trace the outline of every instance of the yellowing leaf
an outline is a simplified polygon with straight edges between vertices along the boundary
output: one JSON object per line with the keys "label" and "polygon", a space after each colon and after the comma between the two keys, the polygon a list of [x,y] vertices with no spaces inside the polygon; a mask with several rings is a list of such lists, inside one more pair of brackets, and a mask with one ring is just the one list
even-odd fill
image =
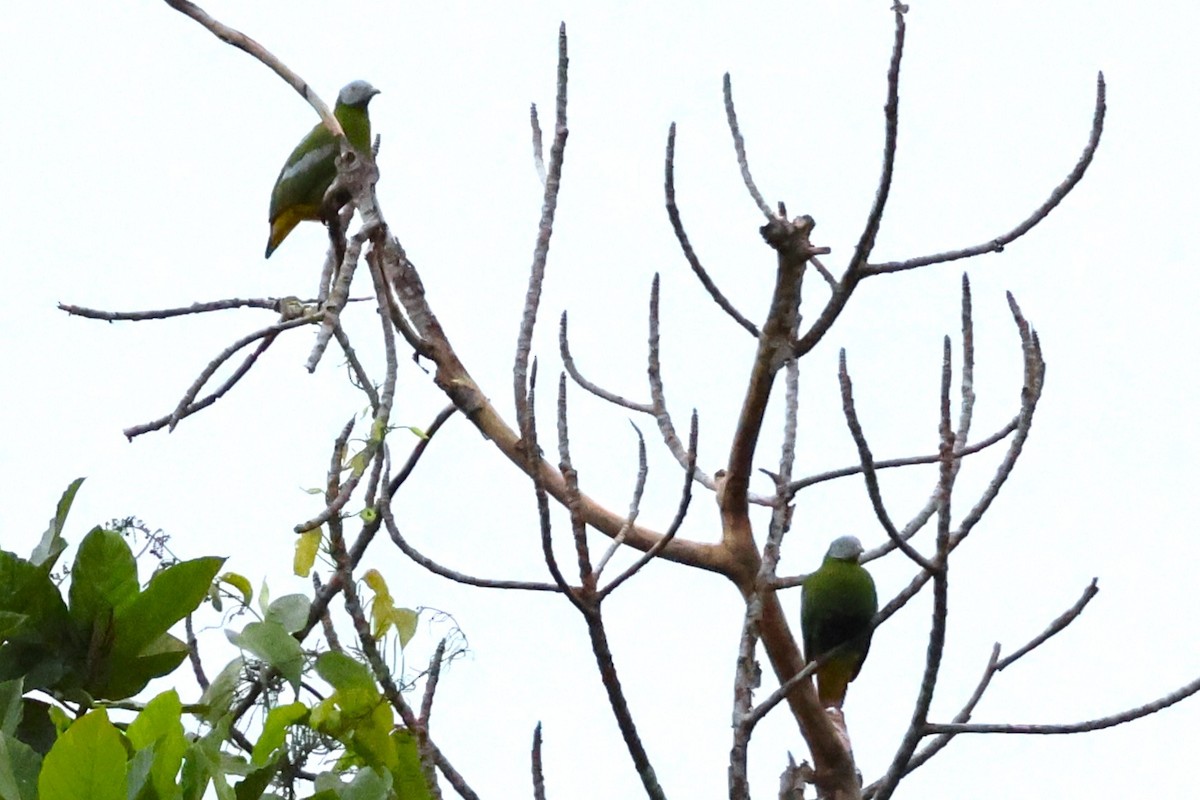
{"label": "yellowing leaf", "polygon": [[253,597],[253,589],[248,579],[240,574],[231,572],[226,572],[219,576],[218,580],[231,586],[241,593],[243,600],[243,605],[249,605]]}
{"label": "yellowing leaf", "polygon": [[293,562],[293,570],[295,575],[302,577],[308,577],[315,562],[322,539],[322,528],[318,527],[300,534],[296,541]]}

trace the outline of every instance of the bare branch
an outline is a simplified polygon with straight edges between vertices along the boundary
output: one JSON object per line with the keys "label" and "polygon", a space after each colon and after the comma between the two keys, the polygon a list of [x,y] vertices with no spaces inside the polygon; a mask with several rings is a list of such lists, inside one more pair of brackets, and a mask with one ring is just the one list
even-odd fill
{"label": "bare branch", "polygon": [[442,662],[446,646],[446,639],[442,638],[438,645],[427,669],[427,681],[418,718],[422,729],[427,736],[433,701],[439,679]]}
{"label": "bare branch", "polygon": [[556,592],[563,591],[558,585],[540,582],[491,579],[474,577],[443,566],[419,552],[408,543],[401,533],[395,521],[388,497],[380,505],[380,511],[384,523],[391,539],[404,554],[418,565],[433,573],[458,583],[485,588]]}
{"label": "bare branch", "polygon": [[691,499],[691,488],[695,473],[695,462],[698,443],[698,413],[693,409],[689,439],[688,462],[682,495],[676,514],[671,524],[660,540],[602,589],[597,592],[597,604],[663,551],[675,537],[686,515]]}
{"label": "bare branch", "polygon": [[544,187],[547,180],[547,174],[543,154],[543,136],[538,115],[536,103],[532,103],[530,107],[530,118],[534,163],[540,181]]}
{"label": "bare branch", "polygon": [[582,516],[578,476],[571,462],[567,416],[566,383],[566,374],[561,372],[558,388],[557,420],[560,460],[559,469],[566,482],[568,492],[566,505],[569,512],[583,594],[594,592],[596,585],[596,577],[592,565],[586,534],[586,524]]}
{"label": "bare branch", "polygon": [[531,752],[531,766],[534,795],[534,800],[546,800],[541,750],[542,746],[542,728],[540,720],[535,727]]}
{"label": "bare branch", "polygon": [[997,671],[1002,670],[1033,650],[1064,629],[1079,616],[1087,605],[1099,591],[1097,585],[1098,579],[1094,578],[1075,604],[1053,621],[1044,631],[1018,650],[999,661],[997,665]]}
{"label": "bare branch", "polygon": [[[123,312],[107,311],[63,303],[57,305],[58,309],[71,315],[111,322],[116,321],[136,321],[157,320],[188,315],[240,308],[256,308],[276,311],[282,314],[284,306],[296,303],[303,305],[314,301],[301,301],[293,296],[286,298],[234,298],[194,303],[189,306],[145,311]],[[294,318],[289,315],[284,315],[289,319]]]}
{"label": "bare branch", "polygon": [[745,185],[755,203],[768,220],[774,219],[774,215],[755,184],[749,169],[744,140],[739,127],[733,102],[730,75],[726,72],[723,79],[723,91],[727,120],[733,139],[738,162]]}
{"label": "bare branch", "polygon": [[579,386],[597,397],[630,410],[650,415],[654,415],[654,409],[652,405],[635,402],[607,390],[586,379],[578,369],[569,348],[567,329],[567,311],[564,310],[560,318],[560,327],[559,336],[560,354],[566,371]]}
{"label": "bare branch", "polygon": [[634,491],[625,525],[612,540],[609,546],[595,567],[595,576],[598,581],[605,566],[624,541],[627,531],[633,526],[640,512],[640,505],[648,475],[648,466],[646,454],[645,440],[639,428],[631,422],[638,439],[638,469]]}
{"label": "bare branch", "polygon": [[906,28],[903,6],[893,6],[895,26],[893,48],[887,78],[888,91],[885,107],[885,138],[883,163],[874,202],[859,240],[847,269],[847,273],[859,273],[866,264],[874,247],[890,191],[895,164],[898,134],[898,115],[900,67],[903,55]]}
{"label": "bare branch", "polygon": [[1048,216],[1077,185],[1088,169],[1100,142],[1106,110],[1106,87],[1102,71],[1097,78],[1097,93],[1092,125],[1088,141],[1076,165],[1064,180],[1051,193],[1048,199],[1027,218],[1010,231],[982,244],[955,250],[894,262],[879,264],[865,265],[862,270],[865,275],[870,275],[896,272],[985,254],[1002,252],[1006,246],[1026,233]]}
{"label": "bare branch", "polygon": [[845,348],[839,353],[839,381],[841,388],[844,415],[859,452],[862,465],[862,471],[869,496],[878,519],[892,541],[906,556],[923,569],[931,573],[939,570],[940,566],[929,561],[904,540],[891,520],[884,506],[873,462],[873,458],[855,410],[851,380],[847,370]]}
{"label": "bare branch", "polygon": [[942,456],[939,473],[939,497],[936,564],[939,569],[933,574],[934,588],[934,606],[926,656],[926,666],[909,728],[875,794],[875,800],[886,800],[890,798],[904,774],[921,739],[925,734],[925,728],[936,685],[945,644],[948,613],[948,560],[951,548],[951,502],[953,485],[956,474],[953,454],[955,437],[950,418],[951,344],[948,335],[944,340],[941,391],[940,451]]}
{"label": "bare branch", "polygon": [[1093,731],[1116,726],[1147,716],[1169,707],[1200,691],[1200,677],[1150,703],[1108,716],[1071,724],[987,724],[965,723],[927,723],[923,729],[926,734],[1000,733],[1005,734],[1044,735],[1069,734]]}
{"label": "bare branch", "polygon": [[533,330],[536,320],[561,182],[563,159],[568,132],[567,123],[567,96],[568,62],[566,29],[564,22],[559,29],[555,135],[551,149],[550,165],[545,182],[543,205],[522,319],[517,342],[514,370],[514,396],[518,417],[524,417],[527,413],[528,372]]}
{"label": "bare branch", "polygon": [[[817,484],[840,478],[853,476],[864,472],[861,464],[823,472],[795,481],[788,485],[787,489],[789,500],[801,490]],[[1003,440],[1016,429],[1019,417],[1015,417],[999,430],[979,442],[955,451],[955,458],[959,459],[979,452]],[[931,455],[900,458],[874,462],[875,471],[892,468],[917,465],[935,464],[939,461],[940,455]]]}
{"label": "bare branch", "polygon": [[701,264],[684,229],[676,201],[674,182],[674,166],[676,125],[672,123],[669,130],[666,155],[665,178],[666,209],[677,239],[690,266],[703,286],[720,308],[753,336],[757,338],[759,331],[757,327],[736,309],[728,299],[722,294]]}
{"label": "bare branch", "polygon": [[256,41],[236,30],[228,27],[213,18],[189,0],[164,0],[169,6],[192,18],[224,42],[244,51],[264,64],[282,78],[308,102],[320,116],[324,125],[337,137],[344,138],[344,134],[338,121],[312,88],[281,61]]}

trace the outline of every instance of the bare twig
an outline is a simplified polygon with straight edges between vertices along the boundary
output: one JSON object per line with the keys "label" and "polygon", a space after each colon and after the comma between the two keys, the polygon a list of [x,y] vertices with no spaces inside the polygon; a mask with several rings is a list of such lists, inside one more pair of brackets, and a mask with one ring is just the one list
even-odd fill
{"label": "bare twig", "polygon": [[540,182],[545,186],[547,179],[547,173],[543,155],[543,136],[538,115],[536,103],[532,103],[530,107],[530,118],[534,163]]}
{"label": "bare twig", "polygon": [[542,728],[540,720],[535,727],[531,752],[531,766],[534,800],[546,800],[543,770],[542,765]]}
{"label": "bare twig", "polygon": [[775,216],[755,184],[750,171],[743,138],[738,123],[732,95],[731,81],[729,73],[725,73],[723,80],[723,91],[727,120],[733,139],[738,162],[745,185],[755,203],[767,219],[770,220]]}
{"label": "bare twig", "polygon": [[579,370],[570,351],[567,330],[567,312],[563,310],[560,320],[559,342],[560,348],[560,354],[566,371],[579,386],[597,397],[630,410],[650,415],[654,415],[654,408],[651,404],[639,403],[628,399],[607,390],[586,379]]}
{"label": "bare twig", "polygon": [[514,398],[519,419],[527,414],[528,373],[533,331],[537,315],[561,182],[563,159],[568,132],[567,123],[567,100],[568,58],[566,29],[564,22],[559,28],[555,135],[551,148],[549,169],[546,176],[541,218],[539,224],[533,260],[517,343],[514,370]]}
{"label": "bare twig", "polygon": [[876,800],[886,800],[893,794],[923,736],[938,677],[945,644],[948,613],[948,589],[949,557],[951,546],[951,502],[955,471],[953,454],[955,437],[950,418],[951,346],[949,337],[944,337],[943,364],[941,384],[940,449],[942,457],[939,472],[939,497],[936,565],[939,569],[933,574],[934,590],[934,606],[927,648],[925,669],[909,728],[875,794]]}
{"label": "bare twig", "polygon": [[328,108],[307,83],[259,43],[244,34],[217,21],[189,0],[164,0],[169,6],[192,18],[224,42],[246,52],[271,69],[297,91],[314,109],[320,116],[324,125],[337,137],[344,138],[344,134],[339,123]]}
{"label": "bare twig", "polygon": [[[732,304],[720,291],[701,264],[692,246],[684,228],[676,201],[674,181],[674,165],[676,125],[672,123],[669,130],[666,155],[665,178],[666,209],[676,237],[685,256],[694,273],[715,302],[737,323],[755,337],[759,335],[759,329],[735,308]],[[735,133],[735,143],[741,138]]]}
{"label": "bare twig", "polygon": [[433,701],[438,683],[447,640],[443,638],[438,645],[428,667],[426,684],[418,719],[427,739]]}
{"label": "bare twig", "polygon": [[660,540],[604,587],[596,592],[597,604],[662,552],[674,538],[686,516],[691,498],[691,489],[695,473],[695,461],[698,444],[698,413],[693,409],[689,437],[688,462],[681,499],[674,519]]}
{"label": "bare twig", "polygon": [[609,546],[595,567],[595,574],[598,581],[604,568],[624,541],[626,532],[633,526],[640,512],[640,505],[648,475],[648,466],[646,452],[645,440],[639,428],[631,422],[638,439],[638,469],[634,491],[626,521],[622,529],[612,540]]}
{"label": "bare twig", "polygon": [[380,509],[383,521],[391,539],[404,554],[418,565],[433,573],[459,583],[485,588],[556,592],[563,591],[558,585],[541,582],[504,580],[480,578],[468,575],[441,565],[419,552],[406,541],[395,522],[389,502],[383,502]]}
{"label": "bare twig", "polygon": [[1103,129],[1106,107],[1106,87],[1102,71],[1097,78],[1097,93],[1092,125],[1088,141],[1076,165],[1064,180],[1051,193],[1048,199],[1028,217],[1011,230],[985,243],[960,249],[894,262],[866,265],[862,269],[863,275],[870,275],[896,272],[985,254],[1002,252],[1008,244],[1021,237],[1048,216],[1076,186],[1085,174],[1098,147]]}
{"label": "bare twig", "polygon": [[1077,723],[1065,724],[988,724],[966,723],[927,723],[923,729],[926,734],[1000,733],[1004,734],[1049,735],[1081,733],[1117,726],[1163,710],[1200,691],[1200,677],[1149,703],[1111,715]]}
{"label": "bare twig", "polygon": [[923,569],[929,572],[937,571],[939,567],[924,557],[903,538],[891,520],[884,506],[873,462],[873,458],[855,410],[851,380],[847,369],[845,348],[839,353],[839,382],[841,387],[843,410],[847,423],[860,455],[862,470],[870,500],[877,517],[891,540],[906,556]]}
{"label": "bare twig", "polygon": [[[823,472],[794,481],[787,486],[789,499],[801,490],[817,484],[840,478],[853,476],[864,472],[861,464]],[[1003,440],[1016,429],[1019,418],[1015,417],[999,430],[982,440],[955,452],[956,460],[977,453]],[[875,471],[892,468],[917,465],[935,464],[939,461],[939,454],[899,458],[874,462]]]}

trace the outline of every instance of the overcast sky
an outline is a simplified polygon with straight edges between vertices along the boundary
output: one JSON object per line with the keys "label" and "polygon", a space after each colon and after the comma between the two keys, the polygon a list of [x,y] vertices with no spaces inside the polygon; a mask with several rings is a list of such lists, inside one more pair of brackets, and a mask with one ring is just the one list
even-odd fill
{"label": "overcast sky", "polygon": [[[1021,221],[1073,167],[1090,129],[1097,70],[1108,78],[1109,118],[1089,175],[1053,215],[1002,254],[867,280],[827,339],[802,362],[799,476],[856,462],[836,391],[837,349],[846,347],[862,422],[880,459],[935,450],[941,336],[957,336],[960,275],[970,272],[976,306],[978,437],[1001,427],[1017,409],[1021,350],[1003,295],[1010,289],[1039,333],[1048,365],[1046,389],[1024,455],[999,500],[953,563],[949,644],[932,718],[948,720],[970,693],[996,640],[1010,652],[1040,631],[1098,575],[1102,593],[1067,632],[999,676],[974,718],[986,722],[1067,722],[1105,715],[1157,698],[1200,674],[1197,457],[1196,231],[1200,78],[1194,3],[910,1],[896,177],[875,260],[899,259],[987,241]],[[528,103],[553,109],[557,25],[565,19],[570,37],[570,139],[536,346],[545,379],[557,376],[556,316],[569,309],[573,349],[589,378],[645,400],[646,304],[652,275],[661,273],[665,393],[678,422],[699,409],[701,467],[723,467],[755,343],[707,299],[677,248],[662,205],[662,162],[668,124],[678,123],[677,185],[683,221],[712,276],[750,319],[764,316],[775,260],[756,232],[762,218],[742,187],[724,118],[720,76],[730,71],[753,170],[766,197],[817,219],[813,242],[833,248],[826,265],[844,266],[874,195],[882,147],[885,76],[893,32],[889,2],[605,3],[436,4],[262,0],[207,4],[208,12],[261,41],[333,103],[340,85],[364,77],[382,90],[370,110],[381,139],[379,199],[463,362],[511,421],[511,362],[542,196],[530,153]],[[126,442],[121,429],[168,413],[208,360],[237,337],[273,322],[268,312],[245,310],[168,321],[112,324],[68,318],[57,301],[118,310],[155,309],[229,297],[312,296],[325,250],[321,227],[304,224],[264,263],[269,191],[286,154],[315,120],[310,108],[266,68],[161,3],[42,2],[6,6],[0,31],[0,89],[10,109],[0,129],[7,187],[0,202],[8,299],[0,321],[3,367],[0,545],[27,555],[69,480],[88,475],[68,528],[74,543],[95,523],[131,513],[168,532],[180,558],[216,554],[276,596],[310,587],[290,574],[293,525],[315,513],[333,436],[363,405],[332,352],[314,376],[303,370],[312,332],[287,334],[228,397],[177,428]],[[387,576],[398,602],[451,612],[470,641],[470,654],[443,673],[432,735],[483,797],[527,797],[529,735],[543,721],[548,792],[556,798],[631,797],[641,793],[594,672],[583,623],[563,599],[467,589],[422,572],[381,539],[367,559]],[[649,754],[670,797],[725,797],[733,664],[742,611],[736,591],[719,577],[657,563],[606,603],[614,655]],[[962,737],[903,786],[900,797],[1187,795],[1200,703],[1196,698],[1123,728],[1067,738]],[[410,541],[445,564],[488,577],[544,578],[530,486],[463,418],[451,420],[395,504]],[[858,762],[868,781],[884,771],[908,721],[924,656],[930,603],[925,595],[881,629],[845,707]],[[636,441],[626,413],[572,390],[572,442],[585,491],[623,511],[634,481]],[[857,477],[801,493],[780,572],[812,570],[832,537],[853,532],[871,547],[884,539]],[[757,732],[750,756],[755,797],[773,797],[787,751],[806,755],[793,721],[780,709]],[[650,448],[650,485],[641,521],[664,529],[676,502],[682,474],[642,417]],[[423,371],[404,360],[393,422],[426,427],[446,401]],[[884,496],[901,521],[922,506],[935,480],[931,469],[885,477]],[[700,490],[681,536],[713,541],[720,529],[712,494]],[[350,332],[377,369],[377,319],[365,304],[352,311]],[[997,461],[988,454],[965,466],[956,508],[968,508]],[[912,567],[897,554],[871,567],[885,599],[908,581]],[[759,461],[774,467],[779,413],[775,405]],[[204,653],[213,673],[233,654],[217,633]],[[410,645],[417,665],[431,652],[436,624]],[[825,295],[809,282],[809,319]],[[798,589],[783,598],[798,620]]]}

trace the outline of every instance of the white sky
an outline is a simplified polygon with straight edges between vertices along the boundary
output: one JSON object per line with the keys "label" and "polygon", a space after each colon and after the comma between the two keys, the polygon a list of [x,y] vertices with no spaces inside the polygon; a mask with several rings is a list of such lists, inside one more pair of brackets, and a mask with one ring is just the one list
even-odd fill
{"label": "white sky", "polygon": [[[1096,70],[1109,79],[1109,118],[1098,157],[1080,187],[1049,219],[1001,255],[869,280],[802,369],[801,475],[856,461],[838,406],[836,350],[847,347],[862,420],[878,458],[933,451],[941,335],[957,333],[959,276],[969,268],[975,292],[979,437],[999,428],[1017,409],[1020,346],[1003,297],[1011,289],[1040,333],[1048,364],[1046,392],[1023,458],[997,504],[953,563],[950,638],[933,718],[949,719],[972,690],[995,640],[1011,650],[1033,637],[1098,575],[1102,594],[1065,634],[996,678],[976,721],[1069,722],[1107,714],[1160,697],[1199,672],[1195,466],[1200,443],[1194,235],[1200,167],[1195,148],[1200,70],[1193,39],[1200,13],[1189,3],[912,1],[901,91],[900,157],[875,260],[892,260],[986,241],[1024,219],[1073,166],[1090,127]],[[701,464],[709,473],[723,465],[754,343],[707,300],[678,250],[662,207],[662,160],[668,123],[678,122],[677,188],[685,225],[713,278],[752,320],[764,314],[775,264],[738,175],[721,104],[720,75],[730,70],[752,166],[764,194],[818,220],[814,241],[834,248],[827,265],[844,265],[875,191],[892,23],[886,0],[734,4],[532,3],[484,12],[481,4],[265,1],[206,5],[211,14],[259,39],[332,101],[343,83],[365,77],[382,90],[370,112],[382,139],[380,198],[386,216],[420,270],[433,306],[474,377],[511,418],[511,360],[542,195],[529,155],[528,102],[537,101],[551,130],[557,23],[565,18],[571,42],[570,140],[536,348],[546,379],[557,374],[556,315],[569,309],[574,352],[589,378],[643,400],[645,309],[652,274],[661,272],[666,395],[681,428],[693,405],[701,412]],[[292,332],[230,396],[177,429],[126,443],[120,429],[167,413],[207,360],[236,338],[272,321],[263,311],[116,326],[66,317],[57,301],[121,310],[169,307],[210,299],[313,294],[325,246],[320,227],[304,225],[265,263],[266,201],[283,157],[314,120],[310,109],[265,68],[160,3],[9,3],[0,26],[0,91],[11,109],[0,129],[8,188],[0,202],[9,295],[2,317],[5,446],[0,461],[0,546],[27,554],[66,483],[86,474],[68,538],[105,519],[133,513],[168,531],[178,556],[229,555],[227,568],[270,583],[274,596],[308,587],[290,575],[292,527],[319,507],[302,489],[322,483],[332,436],[362,405],[332,356],[313,377],[302,369],[312,333]],[[555,798],[626,797],[641,793],[592,667],[583,624],[562,599],[467,589],[428,575],[380,540],[368,561],[386,575],[399,602],[451,611],[470,639],[471,655],[444,673],[432,730],[439,745],[483,797],[528,797],[528,742],[535,722],[544,722],[547,787]],[[725,797],[733,661],[741,612],[736,593],[719,578],[659,563],[606,604],[616,662],[661,782],[672,797]],[[1194,699],[1145,720],[1097,734],[1056,738],[962,737],[905,784],[900,797],[1090,796],[1187,795],[1200,702]],[[395,507],[409,540],[443,563],[490,577],[543,578],[529,484],[458,417],[440,434]],[[884,770],[912,711],[930,607],[925,596],[881,629],[846,707],[859,765],[870,781]],[[625,414],[572,392],[574,454],[586,491],[619,510],[627,506],[637,445]],[[854,532],[872,546],[883,539],[858,478],[802,493],[781,571],[809,571],[833,536]],[[804,752],[793,722],[780,710],[760,728],[751,757],[755,796],[773,797],[786,751]],[[675,505],[681,474],[642,418],[651,447],[650,489],[641,520],[662,529]],[[405,361],[394,422],[426,426],[445,402],[425,374]],[[931,471],[888,476],[883,487],[894,517],[905,521],[923,502],[934,480]],[[682,535],[711,541],[719,530],[712,495],[700,491]],[[884,599],[907,581],[911,568],[897,555],[872,568]],[[957,507],[968,507],[996,461],[988,455],[964,469]],[[362,305],[350,328],[369,358],[378,322]],[[206,651],[213,674],[229,653],[218,635]],[[773,430],[759,453],[770,468],[777,452]],[[412,644],[416,664],[431,650],[428,635]],[[809,301],[825,296],[810,277]]]}

